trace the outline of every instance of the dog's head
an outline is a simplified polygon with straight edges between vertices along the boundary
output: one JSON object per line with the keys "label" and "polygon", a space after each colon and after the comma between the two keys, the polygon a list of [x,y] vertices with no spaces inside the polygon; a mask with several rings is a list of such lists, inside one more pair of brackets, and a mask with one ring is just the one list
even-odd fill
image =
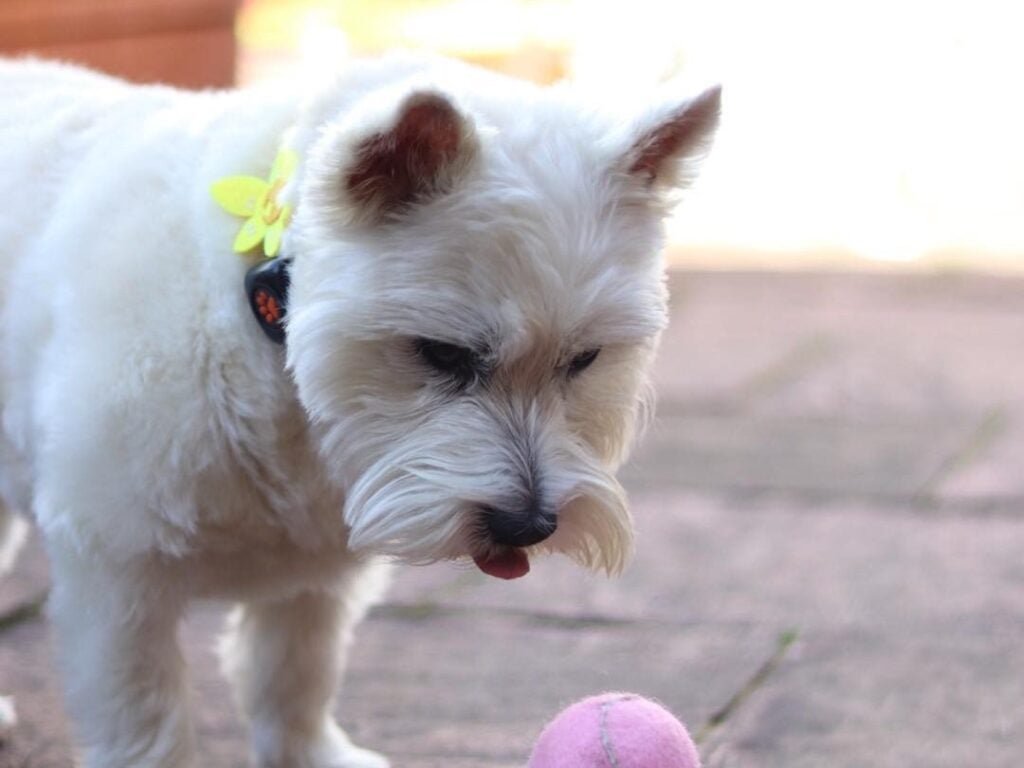
{"label": "dog's head", "polygon": [[[667,317],[661,246],[667,193],[687,183],[714,130],[720,106],[718,89],[656,107],[626,126],[578,105],[561,92],[517,85],[510,95],[444,80],[369,94],[336,120],[328,117],[303,153],[305,160],[291,242],[295,254],[287,334],[288,361],[305,407],[320,430],[324,458],[346,494],[345,517],[352,547],[415,562],[471,556],[486,573],[507,577],[525,574],[532,551],[560,551],[591,567],[619,571],[632,551],[632,526],[624,494],[613,473],[625,458],[648,406],[647,370]],[[511,87],[496,78],[490,90]]]}

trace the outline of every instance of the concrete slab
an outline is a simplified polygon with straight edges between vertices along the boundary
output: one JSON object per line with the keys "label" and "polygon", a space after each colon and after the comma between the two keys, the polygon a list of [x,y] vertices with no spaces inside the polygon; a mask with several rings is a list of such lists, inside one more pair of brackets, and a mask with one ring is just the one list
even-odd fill
{"label": "concrete slab", "polygon": [[806,490],[853,494],[909,495],[948,491],[953,501],[965,497],[974,505],[985,492],[1020,500],[1024,484],[1015,442],[1002,446],[1003,427],[1024,423],[1024,393],[1014,382],[1024,381],[1024,357],[1006,352],[1024,347],[1024,280],[997,281],[961,276],[740,275],[688,274],[672,277],[672,319],[653,377],[661,399],[658,420],[626,475],[642,485],[668,483],[675,487]]}
{"label": "concrete slab", "polygon": [[903,631],[927,627],[936,631],[1024,629],[1024,562],[1019,555],[1024,538],[1024,518],[1001,516],[978,517],[930,514],[914,508],[831,501],[808,505],[783,498],[746,500],[683,493],[642,496],[633,500],[638,533],[636,560],[621,578],[611,580],[583,572],[562,557],[537,560],[530,575],[514,582],[496,581],[468,567],[442,566],[400,570],[390,599],[411,605],[532,611],[579,620],[657,620],[669,622],[722,622],[805,629],[838,628]]}
{"label": "concrete slab", "polygon": [[976,418],[951,413],[941,420],[883,420],[854,422],[830,419],[752,416],[748,414],[702,415],[681,413],[664,403],[656,422],[621,477],[629,488],[677,488],[748,492],[787,491],[828,496],[893,497],[910,499],[926,486],[974,432]]}
{"label": "concrete slab", "polygon": [[696,729],[743,684],[776,646],[775,634],[760,627],[692,626],[634,623],[582,627],[574,622],[558,623],[542,617],[440,612],[430,617],[404,618],[395,615],[370,622],[361,636],[348,686],[352,698],[369,715],[361,724],[369,742],[393,756],[396,765],[412,768],[451,765],[479,768],[502,766],[523,768],[531,746],[546,721],[574,699],[603,690],[633,690],[659,699]]}
{"label": "concrete slab", "polygon": [[[629,688],[663,699],[697,730],[716,712],[724,717],[702,748],[708,768],[984,765],[989,768],[1016,766],[1023,751],[1024,649],[1024,432],[1024,281],[965,276],[691,274],[673,276],[673,318],[654,375],[661,398],[661,421],[624,475],[632,491],[638,527],[638,559],[618,581],[584,573],[563,559],[539,560],[529,578],[509,584],[489,579],[471,567],[403,568],[391,597],[360,632],[339,711],[356,741],[390,753],[404,768],[520,768],[541,724],[571,699],[605,688]],[[16,694],[23,721],[0,747],[0,768],[70,768],[68,740],[42,619],[31,617],[0,631],[0,692]],[[192,617],[182,633],[194,674],[204,766],[246,766],[245,736],[211,653],[222,609],[207,605]],[[12,576],[0,580],[0,615],[32,598],[46,585],[46,563],[35,543]],[[790,628],[801,636],[774,669],[750,684]]]}
{"label": "concrete slab", "polygon": [[[73,768],[71,730],[65,714],[53,647],[46,620],[39,616],[0,633],[0,688],[14,695],[19,722],[0,742],[0,768]],[[193,687],[196,704],[197,728],[207,765],[223,768],[244,768],[247,764],[244,732],[235,715],[226,686],[219,680],[211,651],[214,627],[219,625],[219,609],[209,607],[198,612],[183,631],[183,642],[194,671]]]}
{"label": "concrete slab", "polygon": [[[885,409],[904,414],[948,409],[965,401],[986,403],[1006,396],[1005,383],[1021,379],[1024,360],[1005,354],[1024,340],[1024,279],[995,279],[966,275],[895,276],[891,275],[723,273],[677,273],[669,280],[673,313],[654,376],[660,396],[692,406],[782,396],[775,408],[788,405],[804,416],[825,413],[834,418]],[[786,384],[799,381],[801,386],[787,389]]]}
{"label": "concrete slab", "polygon": [[68,747],[69,735],[63,712],[60,690],[56,681],[48,631],[45,622],[39,617],[3,631],[0,635],[0,693],[13,694],[19,723],[0,737],[0,768],[71,768],[71,759]]}
{"label": "concrete slab", "polygon": [[788,304],[769,288],[761,290],[756,281],[743,281],[742,297],[735,297],[717,275],[684,275],[670,281],[671,315],[651,377],[661,398],[713,410],[742,399],[764,379],[765,372],[775,370],[782,360],[801,370],[811,367],[829,352],[828,345],[821,343],[814,328],[809,328],[806,310],[793,311],[798,305]]}
{"label": "concrete slab", "polygon": [[[438,612],[429,614],[385,608],[361,629],[338,707],[340,718],[355,741],[391,754],[397,766],[416,768],[445,765],[467,768],[521,767],[544,723],[572,699],[603,690],[629,689],[659,698],[697,728],[748,678],[775,645],[773,633],[757,627],[697,626],[633,623],[587,627],[540,617]],[[44,622],[35,619],[5,633],[0,651],[0,678],[16,695],[21,721],[0,751],[1,768],[71,768],[70,744]],[[234,712],[226,684],[219,677],[212,648],[222,618],[219,606],[208,606],[191,617],[182,635],[191,667],[198,716],[197,726],[204,766],[242,768],[246,763],[246,735]]]}
{"label": "concrete slab", "polygon": [[11,573],[0,575],[0,618],[20,610],[28,604],[38,600],[45,593],[49,583],[49,569],[38,534],[32,529]]}
{"label": "concrete slab", "polygon": [[1024,360],[1005,354],[1008,349],[1024,344],[1024,314],[979,307],[953,309],[938,303],[932,306],[883,305],[830,311],[805,317],[806,328],[828,343],[833,353],[819,364],[769,390],[761,391],[754,404],[758,412],[850,420],[893,418],[901,421],[983,410],[997,403],[1019,407],[1024,404],[1024,396],[1006,384],[1024,379]]}
{"label": "concrete slab", "polygon": [[1006,768],[1018,765],[1024,746],[1024,645],[1021,634],[978,634],[960,633],[893,635],[813,633],[802,638],[770,678],[706,743],[703,753],[706,768],[863,768],[902,768],[927,765],[936,768],[959,768],[966,765]]}
{"label": "concrete slab", "polygon": [[[935,484],[933,491],[936,496],[954,504],[971,504],[977,506],[997,506],[1024,515],[1024,407],[1012,414],[1002,411],[998,419],[974,446],[970,446],[963,459]],[[1024,394],[1024,384],[1020,388]],[[1020,380],[1024,382],[1024,374]]]}

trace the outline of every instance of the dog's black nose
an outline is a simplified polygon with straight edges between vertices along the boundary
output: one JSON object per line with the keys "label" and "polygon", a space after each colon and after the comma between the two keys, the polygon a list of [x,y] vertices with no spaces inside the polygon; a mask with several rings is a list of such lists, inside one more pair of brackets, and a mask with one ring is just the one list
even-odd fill
{"label": "dog's black nose", "polygon": [[543,541],[552,535],[558,526],[555,515],[543,512],[535,506],[531,507],[513,512],[492,507],[483,508],[483,513],[487,528],[492,540],[496,544],[515,547],[527,547]]}

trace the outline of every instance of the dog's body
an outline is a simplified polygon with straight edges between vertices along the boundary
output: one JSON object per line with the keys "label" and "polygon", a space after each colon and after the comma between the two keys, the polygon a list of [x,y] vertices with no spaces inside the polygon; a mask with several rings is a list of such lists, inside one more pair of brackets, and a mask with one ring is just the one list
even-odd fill
{"label": "dog's body", "polygon": [[[189,599],[211,595],[241,601],[224,644],[225,666],[253,730],[254,753],[259,766],[384,766],[381,757],[352,746],[328,714],[351,629],[386,580],[374,554],[415,562],[468,556],[493,575],[521,576],[533,550],[562,551],[590,566],[618,570],[629,550],[630,520],[613,472],[625,455],[644,405],[644,373],[665,318],[659,239],[663,190],[685,180],[715,126],[718,91],[655,108],[630,126],[575,105],[569,98],[441,60],[395,59],[361,65],[309,101],[275,89],[199,94],[131,85],[69,67],[29,62],[0,64],[0,158],[0,265],[3,269],[0,470],[0,539],[17,537],[10,513],[32,511],[45,535],[55,580],[50,604],[72,709],[89,766],[186,766],[194,760],[182,665],[173,630]],[[240,222],[211,202],[211,183],[236,173],[264,177],[283,143],[298,155],[299,168],[280,195],[296,208],[282,247],[292,266],[286,345],[278,347],[261,334],[242,289],[244,273],[258,258],[230,252]]]}

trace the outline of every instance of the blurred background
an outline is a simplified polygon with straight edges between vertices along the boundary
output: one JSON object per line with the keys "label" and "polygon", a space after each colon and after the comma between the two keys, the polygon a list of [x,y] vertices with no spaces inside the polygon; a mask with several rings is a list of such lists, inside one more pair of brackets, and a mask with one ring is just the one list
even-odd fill
{"label": "blurred background", "polygon": [[3,0],[0,4],[0,47],[8,51],[28,50],[78,60],[143,81],[161,80],[191,86],[219,86],[335,69],[351,57],[377,54],[397,47],[438,51],[542,83],[570,77],[611,94],[683,75],[691,82],[724,82],[727,110],[718,146],[688,204],[671,226],[673,261],[711,268],[774,267],[1024,270],[1024,147],[1024,100],[1019,96],[1024,53],[1019,37],[1024,11],[1010,0],[866,0],[827,4],[810,0],[688,2],[575,0]]}
{"label": "blurred background", "polygon": [[[669,225],[671,318],[653,374],[659,402],[656,421],[623,474],[637,524],[637,558],[621,578],[606,581],[555,557],[535,562],[529,578],[502,584],[458,563],[400,569],[393,592],[360,630],[338,715],[355,740],[390,754],[397,768],[521,768],[543,723],[571,699],[604,689],[633,690],[662,700],[691,726],[707,768],[1017,767],[1024,752],[1024,90],[1024,5],[1017,0],[776,0],[0,0],[0,50],[72,59],[141,81],[216,88],[280,77],[297,84],[358,58],[398,47],[433,50],[541,83],[572,77],[606,97],[679,77],[694,83],[724,82],[725,110],[720,136],[701,177]],[[49,580],[37,539],[11,579],[0,580],[0,692],[16,695],[22,723],[0,739],[0,768],[69,768],[71,744],[40,609]],[[212,649],[225,606],[204,606],[184,627],[184,645],[193,668],[204,766],[245,766],[245,734],[217,672]]]}

